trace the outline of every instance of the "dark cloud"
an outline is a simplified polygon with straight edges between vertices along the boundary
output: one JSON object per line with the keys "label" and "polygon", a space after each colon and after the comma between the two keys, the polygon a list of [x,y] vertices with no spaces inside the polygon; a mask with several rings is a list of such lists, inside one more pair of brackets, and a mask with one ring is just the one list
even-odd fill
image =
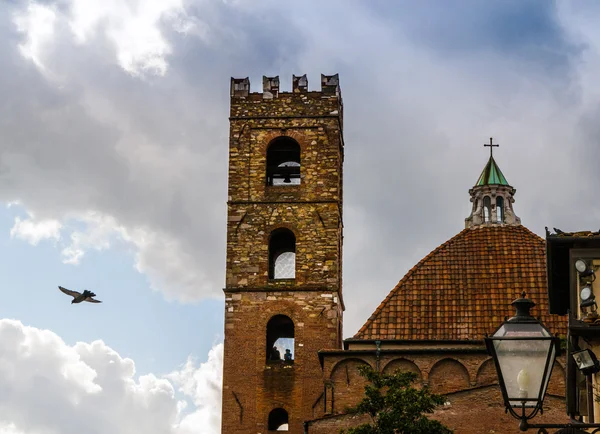
{"label": "dark cloud", "polygon": [[470,55],[492,51],[507,56],[514,56],[524,60],[540,62],[544,67],[565,69],[571,55],[576,53],[582,47],[567,37],[558,17],[556,4],[552,1],[530,0],[516,0],[485,2],[470,0],[444,4],[438,1],[427,0],[416,3],[407,3],[391,6],[385,1],[376,1],[371,3],[374,12],[391,26],[395,26],[399,33],[408,35],[411,41],[426,50],[434,50],[443,56]]}

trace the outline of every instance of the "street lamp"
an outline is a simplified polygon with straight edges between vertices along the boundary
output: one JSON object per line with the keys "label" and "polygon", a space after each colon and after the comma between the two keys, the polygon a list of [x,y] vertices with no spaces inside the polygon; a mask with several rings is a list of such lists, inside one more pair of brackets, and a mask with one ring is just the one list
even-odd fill
{"label": "street lamp", "polygon": [[542,405],[555,359],[560,350],[559,338],[551,335],[550,331],[528,313],[535,303],[525,297],[524,291],[521,297],[512,302],[512,306],[516,309],[516,315],[509,319],[504,321],[491,337],[486,337],[485,341],[488,352],[494,360],[506,409],[516,418],[521,420],[521,429],[527,427],[527,421],[535,416],[539,412],[543,412]]}
{"label": "street lamp", "polygon": [[[560,428],[556,433],[586,434],[585,429],[593,429],[592,433],[600,433],[600,423],[585,423],[573,420],[567,424],[532,424],[528,421],[543,411],[542,406],[555,360],[560,351],[560,341],[558,337],[552,336],[549,330],[528,312],[536,303],[526,298],[524,291],[520,297],[511,303],[516,311],[516,315],[504,321],[492,336],[485,336],[487,350],[494,360],[501,390],[507,412],[520,421],[519,429],[526,432],[529,428],[538,429],[538,433],[548,434],[547,428]],[[591,351],[585,350],[572,353],[579,369],[588,373],[595,372],[600,368],[600,363]]]}

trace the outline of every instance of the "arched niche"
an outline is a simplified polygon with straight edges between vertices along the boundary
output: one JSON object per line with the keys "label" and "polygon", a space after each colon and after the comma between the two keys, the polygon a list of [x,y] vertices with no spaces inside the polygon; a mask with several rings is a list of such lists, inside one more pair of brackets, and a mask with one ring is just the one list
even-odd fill
{"label": "arched niche", "polygon": [[383,374],[393,374],[398,371],[407,372],[414,372],[417,376],[413,384],[413,386],[417,387],[422,385],[422,373],[418,366],[413,362],[403,358],[395,359],[386,364],[383,370]]}
{"label": "arched niche", "polygon": [[485,386],[489,385],[498,384],[498,380],[495,365],[493,359],[490,358],[483,362],[479,368],[477,373],[476,382],[476,386]]}
{"label": "arched niche", "polygon": [[470,379],[468,371],[463,364],[456,360],[448,358],[439,361],[432,367],[429,373],[428,380],[429,386],[434,393],[439,393],[443,394],[465,389],[470,388]]}
{"label": "arched niche", "polygon": [[364,387],[369,383],[366,379],[360,375],[358,368],[361,366],[368,366],[369,364],[363,360],[356,358],[352,358],[343,360],[337,363],[333,369],[330,378],[333,391],[334,413],[342,413],[349,407],[356,405],[364,395]]}

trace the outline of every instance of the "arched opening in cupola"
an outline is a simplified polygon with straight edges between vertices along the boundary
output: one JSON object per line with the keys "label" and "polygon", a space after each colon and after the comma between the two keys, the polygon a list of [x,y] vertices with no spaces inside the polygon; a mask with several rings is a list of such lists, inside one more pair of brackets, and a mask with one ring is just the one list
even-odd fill
{"label": "arched opening in cupola", "polygon": [[491,199],[489,196],[485,196],[483,200],[483,212],[484,222],[490,222],[491,220]]}
{"label": "arched opening in cupola", "polygon": [[497,222],[500,223],[504,222],[504,199],[501,195],[496,198],[496,212]]}

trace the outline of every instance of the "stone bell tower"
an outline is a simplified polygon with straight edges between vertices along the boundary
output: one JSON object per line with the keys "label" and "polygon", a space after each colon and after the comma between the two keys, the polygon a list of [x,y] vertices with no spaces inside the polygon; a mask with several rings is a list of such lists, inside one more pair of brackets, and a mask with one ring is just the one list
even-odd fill
{"label": "stone bell tower", "polygon": [[263,77],[263,92],[250,92],[250,79],[231,79],[227,240],[222,428],[223,434],[287,431],[296,434],[303,433],[303,422],[316,416],[322,409],[323,380],[317,352],[321,349],[341,349],[343,304],[342,295],[342,219],[343,107],[337,74],[332,76],[321,75],[321,91],[308,91],[307,75],[292,78],[292,92],[279,92],[279,77]]}

